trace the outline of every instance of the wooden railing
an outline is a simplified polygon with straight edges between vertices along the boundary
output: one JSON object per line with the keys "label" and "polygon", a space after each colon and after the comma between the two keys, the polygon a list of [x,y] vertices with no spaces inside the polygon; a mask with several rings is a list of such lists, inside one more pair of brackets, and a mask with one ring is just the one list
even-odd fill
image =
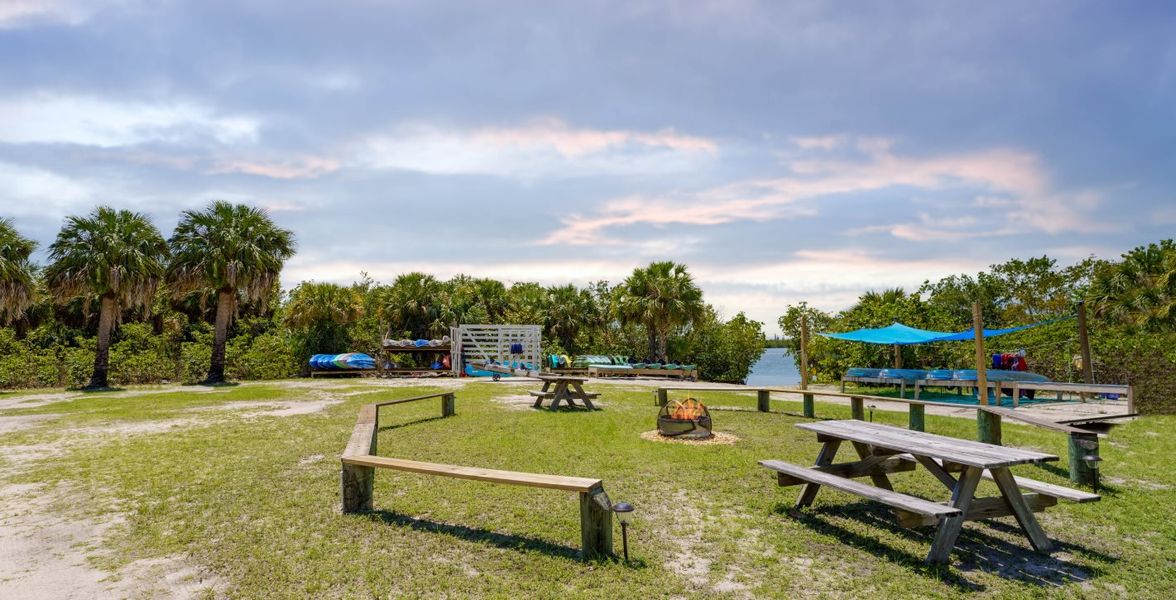
{"label": "wooden railing", "polygon": [[[869,395],[856,393],[775,387],[730,387],[667,386],[658,388],[655,395],[655,405],[663,405],[668,401],[669,391],[702,391],[736,393],[757,392],[757,409],[761,412],[770,412],[770,398],[773,393],[801,395],[802,399],[802,413],[805,418],[816,418],[815,396],[846,398],[850,400],[851,419],[865,420],[865,401],[904,403],[908,406],[908,429],[924,432],[925,426],[925,412],[927,406],[938,406],[956,409],[973,409],[977,411],[977,441],[1000,445],[1002,436],[1001,427],[1002,419],[1006,418],[1049,430],[1067,434],[1069,438],[1069,449],[1070,479],[1076,483],[1093,484],[1096,475],[1089,467],[1087,458],[1099,456],[1099,433],[1035,417],[1002,407],[987,405],[974,405]],[[1023,383],[1020,389],[1027,389]],[[1103,388],[1108,386],[1092,386]]]}

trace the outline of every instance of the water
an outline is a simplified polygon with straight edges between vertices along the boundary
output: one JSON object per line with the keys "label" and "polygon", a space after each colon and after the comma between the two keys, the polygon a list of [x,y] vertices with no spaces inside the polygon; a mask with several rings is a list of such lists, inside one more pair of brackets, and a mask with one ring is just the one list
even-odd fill
{"label": "water", "polygon": [[800,376],[793,357],[786,348],[767,348],[758,361],[752,367],[746,382],[747,385],[758,386],[787,386],[799,384]]}

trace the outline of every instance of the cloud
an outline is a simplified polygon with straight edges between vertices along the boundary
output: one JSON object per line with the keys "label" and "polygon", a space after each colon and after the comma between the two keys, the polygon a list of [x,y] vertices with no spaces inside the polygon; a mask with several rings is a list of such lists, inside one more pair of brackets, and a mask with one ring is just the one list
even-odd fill
{"label": "cloud", "polygon": [[833,150],[843,145],[847,139],[846,136],[836,135],[829,135],[827,136],[799,137],[793,137],[789,139],[795,146],[803,150]]}
{"label": "cloud", "polygon": [[653,173],[685,170],[702,161],[710,161],[719,151],[718,143],[710,139],[678,133],[672,129],[662,129],[650,132],[621,129],[606,130],[571,127],[559,119],[542,118],[518,127],[493,126],[469,129],[447,128],[421,123],[402,125],[392,132],[371,136],[362,142],[355,158],[361,164],[380,169],[404,169],[436,174],[485,174],[509,176],[561,176],[600,173]]}
{"label": "cloud", "polygon": [[77,0],[0,0],[0,30],[20,27],[29,24],[39,22],[58,22],[76,26],[87,20],[97,7],[87,6],[87,2]]}
{"label": "cloud", "polygon": [[[715,225],[740,221],[760,221],[814,215],[822,197],[909,188],[928,194],[974,190],[983,193],[989,204],[993,196],[1005,197],[1015,209],[994,214],[1003,232],[1042,231],[1047,233],[1099,231],[1103,226],[1090,220],[1088,213],[1100,204],[1101,196],[1090,191],[1066,195],[1054,190],[1036,154],[1010,149],[995,149],[963,154],[926,157],[899,156],[892,152],[893,141],[885,138],[857,138],[854,147],[866,157],[837,159],[800,157],[788,160],[783,166],[793,174],[785,177],[743,180],[696,191],[682,191],[660,196],[632,195],[608,202],[593,215],[573,215],[564,220],[568,236],[544,238],[541,243],[597,244],[614,242],[606,230],[642,224],[661,226],[670,224]],[[953,217],[923,215],[917,224],[906,220],[887,228],[895,236],[910,240],[942,239],[951,232],[967,235],[987,235],[993,231],[978,230],[976,221]],[[797,146],[825,150],[843,145],[834,138],[806,139]]]}
{"label": "cloud", "polygon": [[312,156],[300,156],[287,159],[265,160],[233,160],[218,162],[208,172],[212,174],[241,173],[276,179],[312,179],[338,171],[340,167],[340,161],[330,157]]}
{"label": "cloud", "polygon": [[48,216],[61,217],[77,207],[93,201],[94,195],[90,185],[45,170],[0,162],[0,181],[3,181],[3,189],[0,193],[0,202],[5,216]]}
{"label": "cloud", "polygon": [[51,143],[65,143],[109,148],[153,142],[173,143],[206,142],[229,145],[247,144],[257,142],[259,123],[248,117],[219,115],[209,108],[196,103],[181,101],[161,102],[119,101],[95,97],[56,95],[40,93],[0,99],[0,114],[6,115],[0,122],[0,142],[12,144]]}

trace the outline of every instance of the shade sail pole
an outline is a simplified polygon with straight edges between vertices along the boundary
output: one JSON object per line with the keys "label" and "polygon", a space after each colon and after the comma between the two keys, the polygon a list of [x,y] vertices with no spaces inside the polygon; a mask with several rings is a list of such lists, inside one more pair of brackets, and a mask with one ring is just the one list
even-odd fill
{"label": "shade sail pole", "polygon": [[1083,381],[1087,384],[1094,384],[1092,359],[1088,333],[1086,306],[1084,301],[1079,301],[1077,309],[1077,319],[1083,375]]}
{"label": "shade sail pole", "polygon": [[973,326],[975,343],[976,370],[978,399],[980,405],[989,405],[987,382],[986,365],[984,343],[984,334],[981,307],[978,301],[973,304]]}

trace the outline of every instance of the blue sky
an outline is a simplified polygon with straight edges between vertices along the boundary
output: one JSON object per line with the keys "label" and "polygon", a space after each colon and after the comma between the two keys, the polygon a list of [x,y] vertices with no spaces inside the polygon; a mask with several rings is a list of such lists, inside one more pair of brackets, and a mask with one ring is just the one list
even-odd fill
{"label": "blue sky", "polygon": [[147,212],[168,235],[180,211],[220,198],[262,206],[299,236],[299,253],[283,273],[285,285],[308,279],[351,282],[364,271],[383,281],[410,270],[558,283],[621,279],[636,266],[664,258],[688,263],[710,300],[729,316],[743,309],[772,331],[786,304],[804,300],[827,309],[843,308],[865,290],[901,286],[1044,252],[1066,264],[1091,254],[1109,257],[1176,232],[1176,7],[1167,2],[568,2],[136,2],[117,0],[0,0],[0,213],[45,246],[65,217],[103,203]]}

